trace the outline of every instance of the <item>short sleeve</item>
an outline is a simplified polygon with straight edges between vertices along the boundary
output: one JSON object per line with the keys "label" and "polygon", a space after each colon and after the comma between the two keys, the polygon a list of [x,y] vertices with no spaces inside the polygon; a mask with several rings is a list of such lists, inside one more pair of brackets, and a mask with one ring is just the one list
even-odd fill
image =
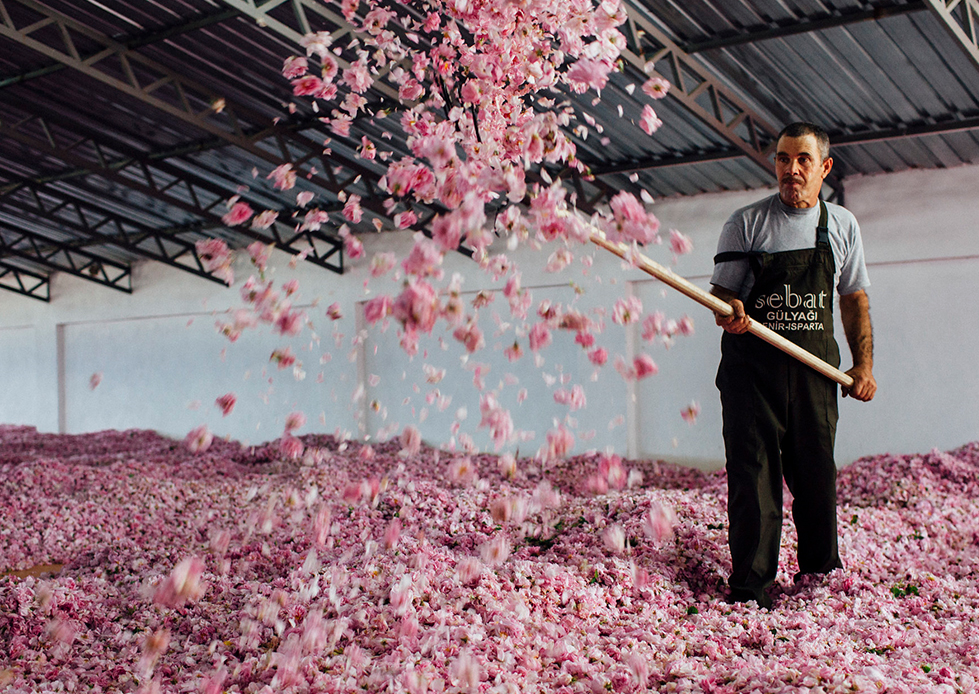
{"label": "short sleeve", "polygon": [[[742,259],[728,260],[715,263],[711,280],[712,284],[736,293],[740,294],[746,277],[750,270],[750,264],[746,257]],[[738,252],[748,252],[743,215],[735,213],[723,226],[717,245],[717,253]]]}
{"label": "short sleeve", "polygon": [[851,216],[846,235],[847,252],[841,267],[837,288],[840,295],[847,295],[870,287],[870,282],[865,261],[863,244],[858,222]]}

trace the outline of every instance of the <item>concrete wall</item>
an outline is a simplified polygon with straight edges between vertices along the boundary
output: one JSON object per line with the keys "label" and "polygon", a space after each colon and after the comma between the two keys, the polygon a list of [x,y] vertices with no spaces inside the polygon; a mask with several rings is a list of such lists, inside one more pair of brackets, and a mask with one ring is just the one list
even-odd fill
{"label": "concrete wall", "polygon": [[[591,268],[577,262],[559,274],[543,273],[541,256],[522,251],[516,254],[535,305],[544,298],[589,310],[611,306],[628,291],[641,298],[647,311],[661,310],[674,319],[688,313],[697,325],[694,336],[680,337],[671,348],[643,343],[636,334],[608,321],[600,342],[612,356],[646,350],[660,365],[660,373],[637,384],[625,383],[610,364],[597,371],[568,334],[558,334],[537,363],[531,354],[509,363],[501,350],[515,338],[512,327],[501,335],[500,322],[514,322],[502,296],[479,314],[487,348],[470,356],[440,326],[411,360],[398,348],[396,327],[363,326],[362,303],[378,292],[397,293],[395,279],[367,282],[366,261],[358,261],[343,278],[305,263],[289,269],[286,255],[275,255],[276,280],[299,279],[301,304],[313,318],[314,328],[289,341],[260,328],[232,343],[215,332],[214,322],[241,303],[237,292],[153,262],[137,265],[132,296],[64,275],[54,276],[50,305],[5,291],[0,299],[0,422],[36,425],[40,430],[73,432],[144,427],[177,437],[204,422],[216,433],[255,443],[279,437],[286,414],[303,409],[310,422],[298,433],[341,431],[356,437],[387,438],[414,422],[429,442],[449,444],[465,433],[483,449],[492,449],[486,431],[480,428],[479,393],[472,384],[476,364],[484,374],[485,392],[495,391],[525,434],[520,454],[536,452],[547,430],[570,414],[580,450],[594,448],[712,467],[721,465],[720,410],[713,378],[719,356],[719,333],[708,311],[595,248]],[[979,339],[979,320],[973,302],[979,291],[979,166],[943,171],[922,171],[847,180],[847,204],[861,222],[873,286],[870,291],[880,392],[871,404],[843,400],[837,450],[841,465],[868,454],[950,448],[979,438],[978,372],[973,359]],[[767,193],[753,190],[664,201],[654,208],[665,229],[678,228],[693,238],[695,252],[678,260],[675,270],[707,289],[717,232],[731,211]],[[445,273],[461,272],[467,299],[483,288],[501,288],[464,256],[450,255]],[[552,399],[562,382],[584,386],[588,407],[572,413]],[[267,360],[273,348],[290,344],[303,363],[302,373],[277,369]],[[368,260],[374,251],[410,248],[409,236],[386,234],[365,238]],[[236,410],[224,419],[213,403],[216,397],[230,391],[239,395]],[[679,411],[695,400],[703,410],[695,425],[682,421]],[[424,365],[447,370],[441,383],[427,383]],[[324,313],[333,301],[341,305],[345,317],[334,323]],[[664,265],[672,262],[667,247],[647,252]],[[238,263],[240,280],[249,272],[247,263]],[[102,376],[93,389],[92,374]],[[844,369],[850,361],[844,345]]]}

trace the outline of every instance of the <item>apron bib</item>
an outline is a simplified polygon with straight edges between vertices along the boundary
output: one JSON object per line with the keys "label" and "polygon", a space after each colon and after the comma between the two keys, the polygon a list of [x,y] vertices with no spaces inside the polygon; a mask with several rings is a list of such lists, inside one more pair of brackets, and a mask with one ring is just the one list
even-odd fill
{"label": "apron bib", "polygon": [[[756,281],[745,303],[746,313],[755,320],[836,367],[840,364],[839,349],[834,337],[833,317],[835,261],[829,241],[826,204],[820,200],[820,214],[814,248],[772,253],[754,252],[745,253],[735,252],[722,253],[715,256],[715,262],[748,258]],[[723,352],[748,350],[744,357],[751,359],[755,353],[767,359],[769,350],[757,350],[760,340],[754,336],[725,334],[722,338]]]}

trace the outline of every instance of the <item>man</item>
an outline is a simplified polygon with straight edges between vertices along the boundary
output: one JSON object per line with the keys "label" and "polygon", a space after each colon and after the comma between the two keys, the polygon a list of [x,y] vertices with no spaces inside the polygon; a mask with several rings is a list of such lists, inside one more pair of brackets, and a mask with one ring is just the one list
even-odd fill
{"label": "man", "polygon": [[834,290],[838,290],[841,319],[854,363],[848,372],[855,382],[842,395],[869,402],[874,396],[872,333],[866,289],[869,285],[858,224],[852,214],[841,206],[821,202],[819,196],[823,181],[832,169],[828,137],[821,127],[806,122],[788,125],[777,138],[776,169],[779,193],[733,213],[721,232],[712,280],[712,293],[730,303],[734,314],[715,318],[723,329],[721,361],[716,380],[721,396],[729,492],[728,509],[732,571],[729,581],[732,601],[756,600],[764,608],[772,604],[766,592],[777,574],[781,529],[783,476],[793,497],[792,514],[798,533],[798,580],[802,575],[825,573],[842,566],[838,551],[836,515],[836,467],[833,453],[838,415],[836,383],[751,334],[747,334],[750,317],[837,367],[841,355],[833,335]]}

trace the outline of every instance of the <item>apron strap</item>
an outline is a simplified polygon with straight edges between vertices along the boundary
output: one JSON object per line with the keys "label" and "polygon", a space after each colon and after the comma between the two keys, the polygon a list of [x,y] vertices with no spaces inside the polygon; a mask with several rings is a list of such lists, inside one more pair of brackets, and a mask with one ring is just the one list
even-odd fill
{"label": "apron strap", "polygon": [[745,259],[749,257],[749,253],[740,251],[730,251],[716,254],[713,259],[714,264],[725,262]]}
{"label": "apron strap", "polygon": [[827,224],[828,220],[828,212],[827,207],[824,201],[820,199],[819,203],[820,207],[820,212],[819,221],[817,227],[817,235],[816,239],[817,247],[821,244],[829,245],[829,233]]}

